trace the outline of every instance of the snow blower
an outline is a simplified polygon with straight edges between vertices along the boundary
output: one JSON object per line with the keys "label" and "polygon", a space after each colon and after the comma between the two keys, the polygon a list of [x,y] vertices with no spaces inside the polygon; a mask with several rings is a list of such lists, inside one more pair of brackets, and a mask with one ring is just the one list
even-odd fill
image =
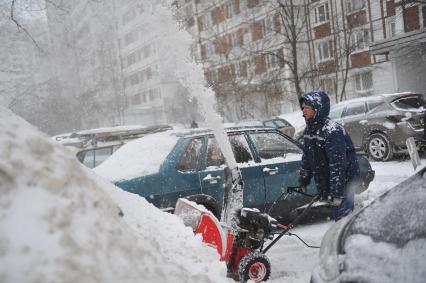
{"label": "snow blower", "polygon": [[[175,214],[182,218],[186,226],[191,226],[196,234],[201,234],[203,241],[209,245],[217,249],[221,260],[227,263],[227,275],[237,281],[244,282],[251,280],[255,282],[267,281],[270,275],[271,269],[271,264],[265,253],[283,236],[289,234],[289,230],[299,223],[315,201],[318,200],[318,196],[311,196],[312,200],[288,226],[281,225],[276,220],[265,213],[261,213],[258,209],[246,208],[242,208],[243,184],[242,179],[238,168],[230,169],[226,166],[225,171],[225,188],[221,222],[208,210],[201,206],[186,199],[179,199],[176,205]],[[277,201],[285,194],[297,193],[306,194],[294,187],[291,187],[286,189]],[[264,248],[265,240],[271,240],[271,242]]]}

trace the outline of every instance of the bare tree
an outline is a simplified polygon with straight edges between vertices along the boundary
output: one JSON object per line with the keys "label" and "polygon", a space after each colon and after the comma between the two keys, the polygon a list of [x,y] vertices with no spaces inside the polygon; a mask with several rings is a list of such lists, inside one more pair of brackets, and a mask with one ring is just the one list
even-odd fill
{"label": "bare tree", "polygon": [[307,20],[309,16],[308,8],[304,1],[292,0],[275,0],[270,2],[271,7],[278,12],[278,28],[274,29],[280,39],[280,45],[284,47],[284,52],[281,54],[282,58],[280,58],[289,69],[290,71],[290,76],[286,79],[290,81],[294,87],[295,93],[298,99],[304,93],[303,88],[308,85],[313,85],[310,81],[317,69],[311,63],[309,58],[305,54],[309,54],[308,47],[308,32],[309,32]]}

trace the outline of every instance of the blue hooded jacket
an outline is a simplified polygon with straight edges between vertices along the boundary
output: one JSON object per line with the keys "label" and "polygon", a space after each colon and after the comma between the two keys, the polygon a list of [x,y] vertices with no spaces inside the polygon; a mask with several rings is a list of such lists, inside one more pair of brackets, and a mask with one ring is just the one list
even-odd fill
{"label": "blue hooded jacket", "polygon": [[329,196],[338,197],[344,197],[347,192],[345,191],[347,183],[359,177],[359,166],[354,147],[351,139],[342,126],[329,118],[328,117],[330,110],[330,99],[324,91],[306,93],[299,100],[300,105],[305,104],[314,108],[316,112],[315,117],[307,121],[307,126],[304,132],[304,142],[302,162],[302,168],[300,174],[300,185],[308,186],[313,176],[320,194],[324,198]]}

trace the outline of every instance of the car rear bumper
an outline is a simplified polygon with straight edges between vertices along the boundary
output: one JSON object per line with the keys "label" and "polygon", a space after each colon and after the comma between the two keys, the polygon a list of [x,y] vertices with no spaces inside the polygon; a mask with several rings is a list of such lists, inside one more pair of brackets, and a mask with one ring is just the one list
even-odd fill
{"label": "car rear bumper", "polygon": [[403,125],[398,125],[393,133],[391,138],[395,147],[395,152],[402,151],[406,151],[406,142],[407,138],[412,137],[413,137],[416,142],[417,143],[423,140],[424,133],[424,129],[415,129],[411,127],[408,123],[403,123]]}

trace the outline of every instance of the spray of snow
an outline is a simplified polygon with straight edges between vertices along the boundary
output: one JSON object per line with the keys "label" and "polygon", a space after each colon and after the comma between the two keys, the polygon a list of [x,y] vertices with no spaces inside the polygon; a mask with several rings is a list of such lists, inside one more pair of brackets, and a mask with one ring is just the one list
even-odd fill
{"label": "spray of snow", "polygon": [[202,66],[196,63],[192,57],[190,47],[193,39],[189,33],[179,27],[174,17],[173,12],[167,7],[172,6],[170,1],[165,1],[161,4],[154,1],[152,13],[148,17],[146,21],[156,29],[158,35],[162,40],[159,53],[164,55],[162,60],[169,60],[171,66],[175,65],[177,78],[189,91],[190,96],[196,100],[199,108],[198,111],[204,117],[206,125],[213,130],[214,134],[225,157],[228,165],[233,169],[237,166],[229,141],[223,126],[223,119],[215,110],[216,101],[215,94],[212,89],[205,86],[204,73]]}

